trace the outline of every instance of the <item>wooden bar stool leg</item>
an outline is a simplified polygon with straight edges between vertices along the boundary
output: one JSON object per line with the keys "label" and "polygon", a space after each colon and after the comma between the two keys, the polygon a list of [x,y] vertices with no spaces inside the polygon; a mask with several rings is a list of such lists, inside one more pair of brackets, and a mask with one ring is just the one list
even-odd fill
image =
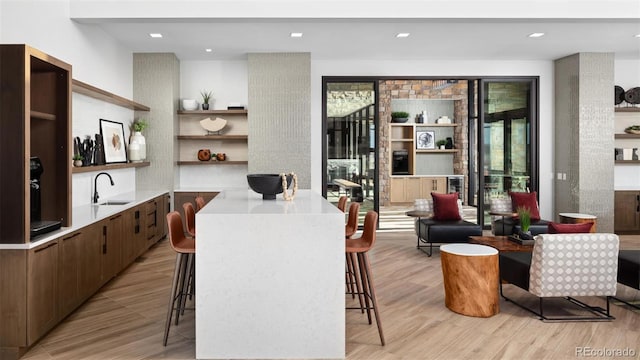
{"label": "wooden bar stool leg", "polygon": [[163,341],[163,345],[166,346],[168,338],[172,317],[175,299],[176,294],[178,285],[178,281],[180,268],[181,258],[181,254],[177,253],[176,256],[176,260],[174,274],[171,289],[170,298],[165,325],[164,337]]}
{"label": "wooden bar stool leg", "polygon": [[364,299],[365,307],[368,319],[368,323],[372,325],[371,312],[370,313],[371,307],[369,303],[370,298],[366,270],[363,261],[362,253],[357,253],[356,255],[359,267],[360,277],[360,283],[362,287],[362,291]]}
{"label": "wooden bar stool leg", "polygon": [[183,287],[181,291],[180,304],[180,311],[181,315],[184,315],[186,304],[186,300],[189,293],[189,289],[191,281],[191,271],[193,263],[194,254],[187,254],[187,263],[185,268],[184,277],[186,279],[183,284]]}
{"label": "wooden bar stool leg", "polygon": [[368,255],[366,252],[362,254],[358,254],[361,256],[365,268],[369,291],[371,296],[374,312],[379,333],[382,346],[385,346],[385,341],[382,328],[381,321],[378,308],[377,301],[374,288],[373,280],[371,276],[371,271],[368,259]]}
{"label": "wooden bar stool leg", "polygon": [[178,325],[181,312],[180,312],[182,301],[183,291],[186,280],[185,276],[188,259],[188,254],[180,254],[181,259],[180,264],[179,280],[178,289],[176,296],[178,302],[176,308],[175,306],[176,314],[175,321],[175,325]]}
{"label": "wooden bar stool leg", "polygon": [[360,308],[362,313],[364,313],[365,309],[363,299],[364,292],[360,284],[359,279],[358,273],[356,265],[356,258],[353,253],[349,253],[348,255],[350,259],[352,279],[356,286]]}
{"label": "wooden bar stool leg", "polygon": [[346,287],[346,291],[347,293],[352,295],[352,298],[355,298],[354,284],[353,279],[352,281],[353,277],[351,270],[351,263],[350,258],[348,253],[345,253],[346,263],[345,281]]}

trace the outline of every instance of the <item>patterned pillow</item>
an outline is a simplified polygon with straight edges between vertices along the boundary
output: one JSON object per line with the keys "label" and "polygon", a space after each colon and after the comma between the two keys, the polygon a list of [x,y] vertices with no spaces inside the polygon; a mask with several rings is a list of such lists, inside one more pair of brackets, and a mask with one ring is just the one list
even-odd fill
{"label": "patterned pillow", "polygon": [[530,212],[530,216],[532,221],[536,221],[540,220],[540,216],[539,211],[537,200],[537,194],[535,191],[530,193],[524,192],[509,192],[512,202],[512,208],[516,211],[519,207],[528,208]]}
{"label": "patterned pillow", "polygon": [[433,220],[461,220],[460,211],[458,205],[458,193],[456,192],[449,194],[444,194],[432,192],[431,195],[433,199],[434,207],[434,213]]}
{"label": "patterned pillow", "polygon": [[590,233],[593,223],[589,222],[582,223],[570,224],[550,222],[548,225],[548,233],[552,234],[569,233]]}

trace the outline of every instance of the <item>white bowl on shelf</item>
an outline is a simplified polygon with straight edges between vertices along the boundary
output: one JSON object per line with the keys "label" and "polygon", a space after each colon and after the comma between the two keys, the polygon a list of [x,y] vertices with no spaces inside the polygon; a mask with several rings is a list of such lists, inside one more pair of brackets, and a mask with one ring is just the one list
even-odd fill
{"label": "white bowl on shelf", "polygon": [[196,100],[190,99],[183,99],[182,102],[182,106],[183,110],[187,111],[191,111],[199,109],[198,108],[198,104]]}

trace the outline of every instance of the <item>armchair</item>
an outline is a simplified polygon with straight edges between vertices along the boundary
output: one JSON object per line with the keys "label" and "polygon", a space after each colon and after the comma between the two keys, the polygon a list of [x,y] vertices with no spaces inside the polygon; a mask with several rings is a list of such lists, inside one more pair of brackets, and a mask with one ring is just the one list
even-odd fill
{"label": "armchair", "polygon": [[[536,315],[543,321],[610,320],[614,319],[609,312],[609,299],[616,294],[619,240],[616,234],[590,233],[578,234],[544,234],[536,236],[533,253],[517,252],[504,252],[499,255],[501,279],[525,290],[539,298],[538,312],[505,296],[502,282],[500,286],[500,293],[504,299]],[[551,297],[562,297],[590,312],[594,316],[584,316],[574,313],[573,316],[551,317],[546,316],[543,311],[543,300]],[[576,296],[606,296],[606,311],[601,308],[588,305],[574,298]]]}
{"label": "armchair", "polygon": [[510,198],[495,198],[491,200],[490,209],[489,211],[492,216],[492,231],[494,235],[508,236],[514,233],[519,225],[519,220],[513,216],[503,215],[510,212],[515,214],[517,207],[524,206],[530,208],[532,212],[531,224],[529,229],[534,236],[541,234],[548,233],[548,226],[550,221],[539,218],[539,209],[536,198],[536,192],[526,193],[520,193],[512,192]]}

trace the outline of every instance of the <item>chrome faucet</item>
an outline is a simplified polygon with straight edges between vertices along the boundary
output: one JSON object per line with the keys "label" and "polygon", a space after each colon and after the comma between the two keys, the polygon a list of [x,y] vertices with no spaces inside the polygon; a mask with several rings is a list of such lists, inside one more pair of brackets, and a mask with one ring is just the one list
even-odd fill
{"label": "chrome faucet", "polygon": [[94,186],[93,203],[97,203],[99,198],[99,196],[97,190],[97,180],[99,176],[104,174],[104,175],[108,176],[109,179],[112,187],[113,186],[115,185],[111,175],[105,172],[99,172],[95,177],[94,182]]}

